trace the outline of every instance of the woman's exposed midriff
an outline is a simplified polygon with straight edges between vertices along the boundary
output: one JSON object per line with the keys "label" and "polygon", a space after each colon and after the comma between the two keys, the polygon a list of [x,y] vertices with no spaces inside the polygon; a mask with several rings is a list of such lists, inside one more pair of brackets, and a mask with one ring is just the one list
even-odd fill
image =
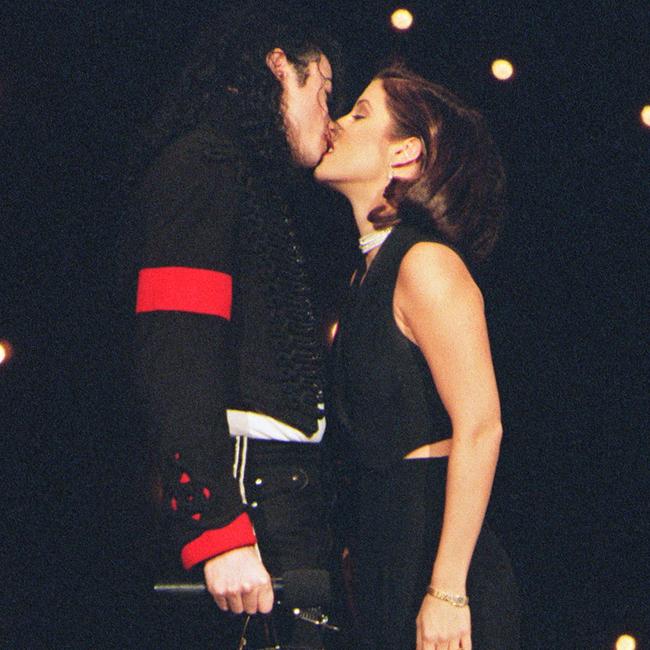
{"label": "woman's exposed midriff", "polygon": [[434,443],[428,443],[417,448],[408,453],[404,458],[409,459],[444,457],[449,456],[451,449],[452,439],[448,438]]}

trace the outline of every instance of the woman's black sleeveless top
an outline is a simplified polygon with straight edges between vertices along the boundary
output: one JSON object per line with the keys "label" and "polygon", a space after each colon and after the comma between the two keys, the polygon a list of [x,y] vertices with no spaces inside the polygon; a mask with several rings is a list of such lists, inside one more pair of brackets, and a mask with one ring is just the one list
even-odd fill
{"label": "woman's black sleeveless top", "polygon": [[357,273],[350,289],[349,298],[342,311],[334,347],[332,392],[342,438],[340,442],[353,461],[372,468],[384,468],[400,460],[411,451],[425,444],[445,439],[451,436],[450,420],[436,390],[429,367],[419,347],[410,342],[400,331],[393,317],[393,296],[401,260],[411,247],[421,241],[444,242],[409,225],[399,224],[381,247],[362,282],[360,269]]}

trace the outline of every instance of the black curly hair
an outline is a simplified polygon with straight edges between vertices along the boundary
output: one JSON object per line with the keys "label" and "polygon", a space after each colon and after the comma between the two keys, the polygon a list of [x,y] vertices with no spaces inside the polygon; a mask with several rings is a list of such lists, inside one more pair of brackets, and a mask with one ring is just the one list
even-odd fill
{"label": "black curly hair", "polygon": [[245,148],[255,154],[251,162],[260,170],[277,169],[278,164],[285,170],[290,167],[291,153],[287,141],[280,106],[281,86],[266,65],[266,54],[274,48],[281,48],[300,74],[304,74],[309,63],[325,53],[333,68],[335,89],[341,77],[340,47],[324,30],[316,17],[300,2],[287,1],[274,3],[244,2],[236,6],[230,2],[207,17],[201,32],[191,48],[179,77],[143,130],[145,154],[143,158],[150,160],[171,141],[202,123],[222,120],[225,113],[230,117]]}

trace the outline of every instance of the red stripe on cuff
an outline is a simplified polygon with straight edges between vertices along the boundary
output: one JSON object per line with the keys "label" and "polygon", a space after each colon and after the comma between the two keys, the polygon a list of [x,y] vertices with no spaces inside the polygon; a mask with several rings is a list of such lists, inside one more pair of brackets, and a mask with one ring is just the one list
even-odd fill
{"label": "red stripe on cuff", "polygon": [[136,306],[136,313],[156,311],[179,311],[219,316],[230,321],[232,302],[232,279],[230,275],[221,272],[187,267],[157,267],[143,269],[139,272]]}
{"label": "red stripe on cuff", "polygon": [[196,539],[184,546],[181,552],[181,559],[184,568],[188,570],[200,562],[206,560],[233,549],[256,544],[256,536],[251,522],[247,513],[243,513],[225,527],[206,531]]}

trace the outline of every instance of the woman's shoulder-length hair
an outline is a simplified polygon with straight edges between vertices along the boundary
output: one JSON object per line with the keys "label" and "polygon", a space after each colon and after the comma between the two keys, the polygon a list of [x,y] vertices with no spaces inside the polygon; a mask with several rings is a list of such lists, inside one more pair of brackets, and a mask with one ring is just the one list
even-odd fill
{"label": "woman's shoulder-length hair", "polygon": [[374,78],[381,80],[386,94],[386,103],[393,123],[391,136],[397,138],[416,136],[421,140],[423,147],[420,162],[420,174],[413,180],[392,179],[384,195],[390,207],[386,210],[376,210],[368,216],[375,225],[387,225],[401,221],[416,222],[421,227],[432,229],[441,237],[458,247],[470,261],[479,262],[485,259],[494,247],[504,214],[505,176],[500,156],[482,115],[447,89],[423,78],[399,64],[382,70]]}

